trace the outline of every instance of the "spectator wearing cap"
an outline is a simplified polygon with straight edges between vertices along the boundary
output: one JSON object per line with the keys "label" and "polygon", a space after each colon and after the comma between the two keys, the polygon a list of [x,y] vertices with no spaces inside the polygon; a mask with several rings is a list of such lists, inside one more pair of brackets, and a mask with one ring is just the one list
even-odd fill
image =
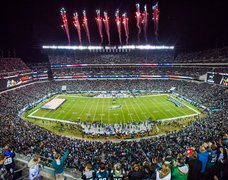
{"label": "spectator wearing cap", "polygon": [[189,165],[189,169],[188,180],[196,180],[200,179],[200,173],[202,166],[202,164],[200,160],[198,160],[198,155],[196,151],[194,151],[191,153],[193,154],[188,157],[187,157],[186,161],[187,159],[187,164]]}
{"label": "spectator wearing cap", "polygon": [[171,179],[174,180],[187,180],[188,178],[189,168],[188,164],[185,163],[185,161],[182,156],[179,156],[177,160],[176,161],[172,163],[171,174]]}
{"label": "spectator wearing cap", "polygon": [[40,171],[39,163],[40,161],[40,157],[36,155],[35,155],[33,159],[30,160],[28,164],[29,170],[29,180],[41,180]]}
{"label": "spectator wearing cap", "polygon": [[55,171],[56,180],[63,180],[64,178],[63,171],[64,173],[64,163],[67,158],[69,154],[69,152],[67,149],[64,153],[63,157],[60,156],[62,155],[55,153],[54,158],[53,162],[52,160],[52,165]]}
{"label": "spectator wearing cap", "polygon": [[143,178],[143,174],[141,170],[139,165],[138,164],[134,164],[132,169],[133,170],[129,172],[128,176],[129,180],[142,180]]}

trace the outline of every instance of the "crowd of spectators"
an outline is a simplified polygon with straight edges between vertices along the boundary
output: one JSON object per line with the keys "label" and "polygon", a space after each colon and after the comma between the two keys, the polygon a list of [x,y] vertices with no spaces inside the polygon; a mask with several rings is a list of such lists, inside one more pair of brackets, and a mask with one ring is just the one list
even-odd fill
{"label": "crowd of spectators", "polygon": [[29,67],[21,60],[23,59],[17,58],[0,58],[0,78],[7,76],[10,76],[23,73],[30,72],[31,72],[31,68],[30,70]]}
{"label": "crowd of spectators", "polygon": [[162,50],[146,51],[148,50],[125,52],[105,52],[107,53],[101,52],[77,51],[70,51],[68,52],[60,50],[50,51],[48,52],[50,64],[117,64],[140,63],[219,63],[217,62],[223,63],[227,63],[228,53],[228,47],[218,49],[212,49],[203,51],[189,52],[182,52],[178,53],[171,50]]}
{"label": "crowd of spectators", "polygon": [[48,71],[49,67],[50,69],[50,64],[47,62],[42,62],[38,63],[27,63],[27,66],[34,72],[41,72]]}
{"label": "crowd of spectators", "polygon": [[154,52],[146,51],[127,52],[121,53],[100,53],[86,52],[82,52],[76,51],[78,52],[70,51],[72,52],[60,51],[61,50],[53,52],[49,52],[49,60],[51,64],[104,64],[117,64],[138,63],[158,63],[173,62],[174,56],[174,52],[172,51],[167,50],[161,51],[152,51]]}
{"label": "crowd of spectators", "polygon": [[139,67],[132,66],[97,66],[93,67],[74,67],[55,69],[56,68],[52,68],[53,76],[73,76],[94,75],[170,75],[185,76],[198,77],[207,73],[207,72],[228,73],[228,68],[224,67],[225,68],[204,67],[191,66],[189,67],[185,66],[179,67],[160,67],[138,66]]}
{"label": "crowd of spectators", "polygon": [[[228,148],[227,135],[222,136],[228,132],[227,110],[228,100],[227,88],[215,85],[176,80],[79,80],[77,81],[54,81],[30,84],[26,86],[0,94],[0,105],[1,137],[0,146],[3,147],[7,144],[16,152],[31,156],[36,154],[46,159],[41,163],[50,164],[50,160],[54,158],[54,153],[63,154],[65,150],[69,150],[69,155],[65,162],[65,166],[69,168],[75,168],[83,172],[85,177],[90,171],[94,171],[97,178],[105,176],[113,177],[115,172],[121,176],[131,179],[163,179],[171,176],[172,179],[192,177],[197,177],[204,178],[208,177],[220,179],[226,179],[228,162],[227,155]],[[167,91],[172,87],[177,87],[177,93],[206,106],[210,108],[217,108],[221,111],[213,112],[208,112],[205,119],[192,123],[178,132],[172,131],[167,134],[137,141],[133,140],[132,141],[110,142],[79,140],[73,139],[55,134],[43,128],[22,119],[18,116],[18,112],[23,108],[31,104],[49,93],[60,92],[62,85],[66,85],[68,91],[83,90],[106,91],[133,90],[148,90]],[[209,154],[216,150],[217,157],[214,164],[210,167]],[[5,160],[5,156],[1,154],[0,164]],[[186,153],[186,148],[191,148],[192,154]],[[207,154],[205,159],[200,157],[202,153]],[[193,163],[198,160],[199,167]],[[198,168],[198,171],[193,170]]]}
{"label": "crowd of spectators", "polygon": [[[37,63],[29,63],[25,64],[20,58],[0,58],[0,78],[8,76],[16,75],[29,72],[42,72],[50,70],[50,65],[61,64],[97,64],[97,66],[76,68],[53,69],[54,76],[89,75],[122,75],[129,74],[133,75],[138,74],[145,75],[143,74],[170,75],[179,75],[197,77],[208,72],[220,72],[227,73],[227,67],[216,67],[212,65],[207,67],[198,65],[199,66],[190,66],[182,65],[178,67],[177,66],[169,67],[148,67],[142,66],[138,67],[132,66],[113,66],[115,64],[125,64],[134,63],[138,64],[147,63],[157,63],[161,64],[168,63],[196,63],[203,62],[201,63],[220,62],[226,62],[228,55],[227,50],[228,48],[224,48],[220,49],[215,49],[204,51],[200,51],[188,53],[180,53],[176,56],[173,51],[169,50],[141,51],[123,52],[119,53],[115,52],[104,53],[100,52],[76,51],[60,51],[62,50],[50,51],[48,52],[49,56],[49,62]],[[112,66],[101,66],[100,64],[112,64]]]}
{"label": "crowd of spectators", "polygon": [[180,62],[187,62],[189,63],[196,62],[194,63],[199,62],[207,63],[211,62],[215,63],[219,62],[221,63],[225,63],[227,62],[228,54],[228,47],[223,47],[225,48],[216,49],[212,49],[201,51],[191,52],[189,53],[183,52],[179,54],[178,55],[175,60],[175,61]]}
{"label": "crowd of spectators", "polygon": [[[69,67],[59,68],[52,68],[53,76],[76,76],[99,75],[166,75],[189,76],[196,78],[209,72],[228,73],[227,65],[223,66],[213,65],[205,66],[202,64],[189,65],[184,64],[176,66],[170,66],[167,64],[178,63],[218,63],[216,62],[225,63],[228,56],[227,52],[228,48],[223,48],[221,49],[214,49],[210,50],[193,52],[189,53],[181,53],[175,54],[172,50],[142,51],[120,52],[111,52],[107,53],[103,52],[75,51],[70,51],[68,52],[60,50],[54,51],[48,51],[49,59],[51,65],[62,65],[85,64],[93,64],[93,66]],[[151,64],[155,63],[162,64],[166,63],[166,66],[137,66],[125,65],[128,64],[138,64],[136,65],[143,64]]]}

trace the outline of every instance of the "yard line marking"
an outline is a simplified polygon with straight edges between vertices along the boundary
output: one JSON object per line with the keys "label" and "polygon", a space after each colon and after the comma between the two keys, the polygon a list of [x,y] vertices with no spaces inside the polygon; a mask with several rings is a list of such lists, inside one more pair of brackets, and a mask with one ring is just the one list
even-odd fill
{"label": "yard line marking", "polygon": [[[95,112],[91,109],[93,109],[94,105],[93,107],[94,103],[94,99],[91,99],[90,103],[90,107],[88,113],[91,115],[95,114]],[[92,120],[92,123],[94,119],[91,119],[91,116],[90,119],[88,120]],[[97,101],[96,104],[97,106]],[[92,110],[92,113],[91,111]]]}
{"label": "yard line marking", "polygon": [[[123,101],[125,105],[129,115],[129,113],[131,113],[129,110],[128,106],[125,100],[125,98]],[[131,118],[132,123],[133,121],[133,120],[132,116],[130,116]],[[123,113],[124,117],[125,119],[125,115]]]}
{"label": "yard line marking", "polygon": [[[179,115],[175,113],[173,113],[170,111],[165,111],[167,110],[164,105],[163,107],[162,105],[162,114],[165,114],[167,118],[167,114],[169,118],[171,115],[171,117],[175,117]],[[167,105],[168,102],[169,104],[169,102],[166,101],[168,101],[167,98],[168,95],[164,96],[166,97],[162,96],[160,97],[166,104]],[[158,102],[160,102],[156,99],[155,97],[155,101]],[[175,108],[175,112],[176,110],[178,108]],[[170,107],[170,105],[168,104],[169,105],[169,109]],[[186,114],[187,113],[183,114],[186,115]]]}
{"label": "yard line marking", "polygon": [[[68,114],[70,114],[71,110],[75,107],[72,105],[72,102],[71,103],[69,103],[69,106],[71,106],[71,108],[70,109],[68,109],[68,106],[65,109],[67,109],[67,112],[65,114],[62,119],[64,119]],[[71,119],[71,116],[70,116],[70,119]],[[72,114],[71,114],[72,115]]]}
{"label": "yard line marking", "polygon": [[[64,119],[64,117],[68,114],[69,110],[68,112],[68,107],[71,106],[71,103],[67,103],[69,104],[65,107],[62,106],[62,110],[63,110],[65,114],[64,113],[63,117],[60,118]],[[58,114],[56,117],[55,114],[59,111],[54,111],[52,115],[53,118],[53,116],[57,118],[57,117],[62,116],[62,113],[58,113]],[[66,99],[67,99],[67,98],[66,97]],[[61,107],[60,106],[60,108],[61,108]]]}
{"label": "yard line marking", "polygon": [[[165,109],[165,106],[161,106],[160,108],[161,108],[159,112],[165,116],[163,117],[167,117],[167,114],[172,114],[170,113],[164,113]],[[160,104],[160,102],[156,99],[158,98],[154,98],[150,100],[157,102],[156,103],[156,104]],[[161,96],[160,98],[162,98]],[[167,103],[166,102],[166,104],[167,104]]]}
{"label": "yard line marking", "polygon": [[[130,106],[132,106],[136,115],[138,119],[138,121],[142,121],[142,118],[141,120],[136,110],[135,109],[135,108],[132,104],[133,103],[128,103],[132,105]],[[131,100],[129,99],[128,97],[127,101]]]}
{"label": "yard line marking", "polygon": [[[110,119],[111,111],[108,111],[108,121],[110,124]],[[111,104],[112,100],[110,98],[108,102],[108,108]]]}
{"label": "yard line marking", "polygon": [[[83,116],[83,112],[84,112],[86,108],[88,103],[90,102],[88,101],[87,101],[84,106],[82,111],[81,112],[79,116],[81,120],[81,116]],[[78,100],[81,100],[81,97],[79,97],[80,99]]]}
{"label": "yard line marking", "polygon": [[97,112],[97,108],[100,101],[100,98],[98,98],[96,105],[95,111],[93,117],[92,121],[96,120],[95,119],[95,117]]}
{"label": "yard line marking", "polygon": [[[175,108],[175,111],[170,112],[173,117],[178,116],[178,113],[182,114],[180,115],[184,115],[195,114],[191,112],[192,113],[188,112],[190,113],[184,111],[180,109],[182,107],[177,107],[179,108]],[[166,101],[170,101],[167,99],[170,97],[166,97]],[[173,106],[175,106],[175,104],[171,102],[168,103],[172,103]],[[182,102],[181,104],[183,105]],[[189,110],[187,107],[186,108]]]}
{"label": "yard line marking", "polygon": [[[150,115],[150,112],[145,109],[146,110],[142,109],[142,108],[138,103],[138,99],[136,98],[137,99],[136,102],[137,106],[142,110],[141,115],[143,112],[143,114],[145,118],[146,121],[148,118],[146,115],[145,111],[147,111]],[[143,105],[145,106],[144,103]],[[140,104],[141,104],[141,103],[140,102]]]}
{"label": "yard line marking", "polygon": [[[127,122],[122,108],[121,106],[121,110],[124,123],[126,123]],[[121,104],[122,104],[124,100],[123,100]],[[122,123],[122,120],[121,121]]]}
{"label": "yard line marking", "polygon": [[101,108],[102,112],[101,110],[102,114],[104,114],[101,118],[101,122],[103,123],[103,118],[102,117],[105,116],[104,112],[103,113],[104,107],[104,102],[105,102],[103,98],[102,101],[103,99],[102,110]]}
{"label": "yard line marking", "polygon": [[[143,103],[142,103],[145,108],[147,111],[148,113],[149,111],[150,117],[151,115],[153,119],[157,119],[156,118],[155,116],[150,109]],[[144,99],[147,101],[148,101],[148,99]],[[156,112],[160,112],[158,111],[156,110]],[[153,105],[155,104],[153,103],[152,103]],[[153,112],[154,112],[154,111],[153,110]]]}

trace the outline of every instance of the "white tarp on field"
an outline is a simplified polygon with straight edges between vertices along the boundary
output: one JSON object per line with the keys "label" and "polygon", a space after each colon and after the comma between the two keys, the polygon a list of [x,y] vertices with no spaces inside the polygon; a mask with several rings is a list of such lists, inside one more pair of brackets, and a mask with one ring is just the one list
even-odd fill
{"label": "white tarp on field", "polygon": [[56,109],[64,103],[65,99],[57,98],[56,98],[52,100],[47,103],[40,108],[44,109],[48,109],[52,110]]}

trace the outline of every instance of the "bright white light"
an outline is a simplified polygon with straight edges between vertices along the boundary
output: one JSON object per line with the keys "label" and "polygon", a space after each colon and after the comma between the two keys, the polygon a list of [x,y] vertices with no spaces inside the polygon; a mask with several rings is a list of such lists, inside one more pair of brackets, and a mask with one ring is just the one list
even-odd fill
{"label": "bright white light", "polygon": [[135,49],[135,45],[126,45],[124,46],[119,46],[118,49]]}
{"label": "bright white light", "polygon": [[116,46],[105,46],[105,49],[116,49]]}
{"label": "bright white light", "polygon": [[90,50],[97,49],[103,49],[103,47],[101,46],[88,46],[89,51]]}
{"label": "bright white light", "polygon": [[56,45],[48,46],[45,45],[41,47],[44,49],[59,49],[76,50],[94,50],[99,49],[97,50],[106,49],[125,49],[132,50],[136,49],[143,50],[166,50],[170,49],[170,50],[174,49],[174,46],[164,46],[146,45],[133,45],[117,46],[104,46],[106,47],[100,46],[54,46]]}
{"label": "bright white light", "polygon": [[147,45],[140,45],[136,46],[136,49],[151,50],[155,50],[156,49],[160,50],[165,49],[174,49],[174,46],[163,46],[165,45],[161,46]]}

